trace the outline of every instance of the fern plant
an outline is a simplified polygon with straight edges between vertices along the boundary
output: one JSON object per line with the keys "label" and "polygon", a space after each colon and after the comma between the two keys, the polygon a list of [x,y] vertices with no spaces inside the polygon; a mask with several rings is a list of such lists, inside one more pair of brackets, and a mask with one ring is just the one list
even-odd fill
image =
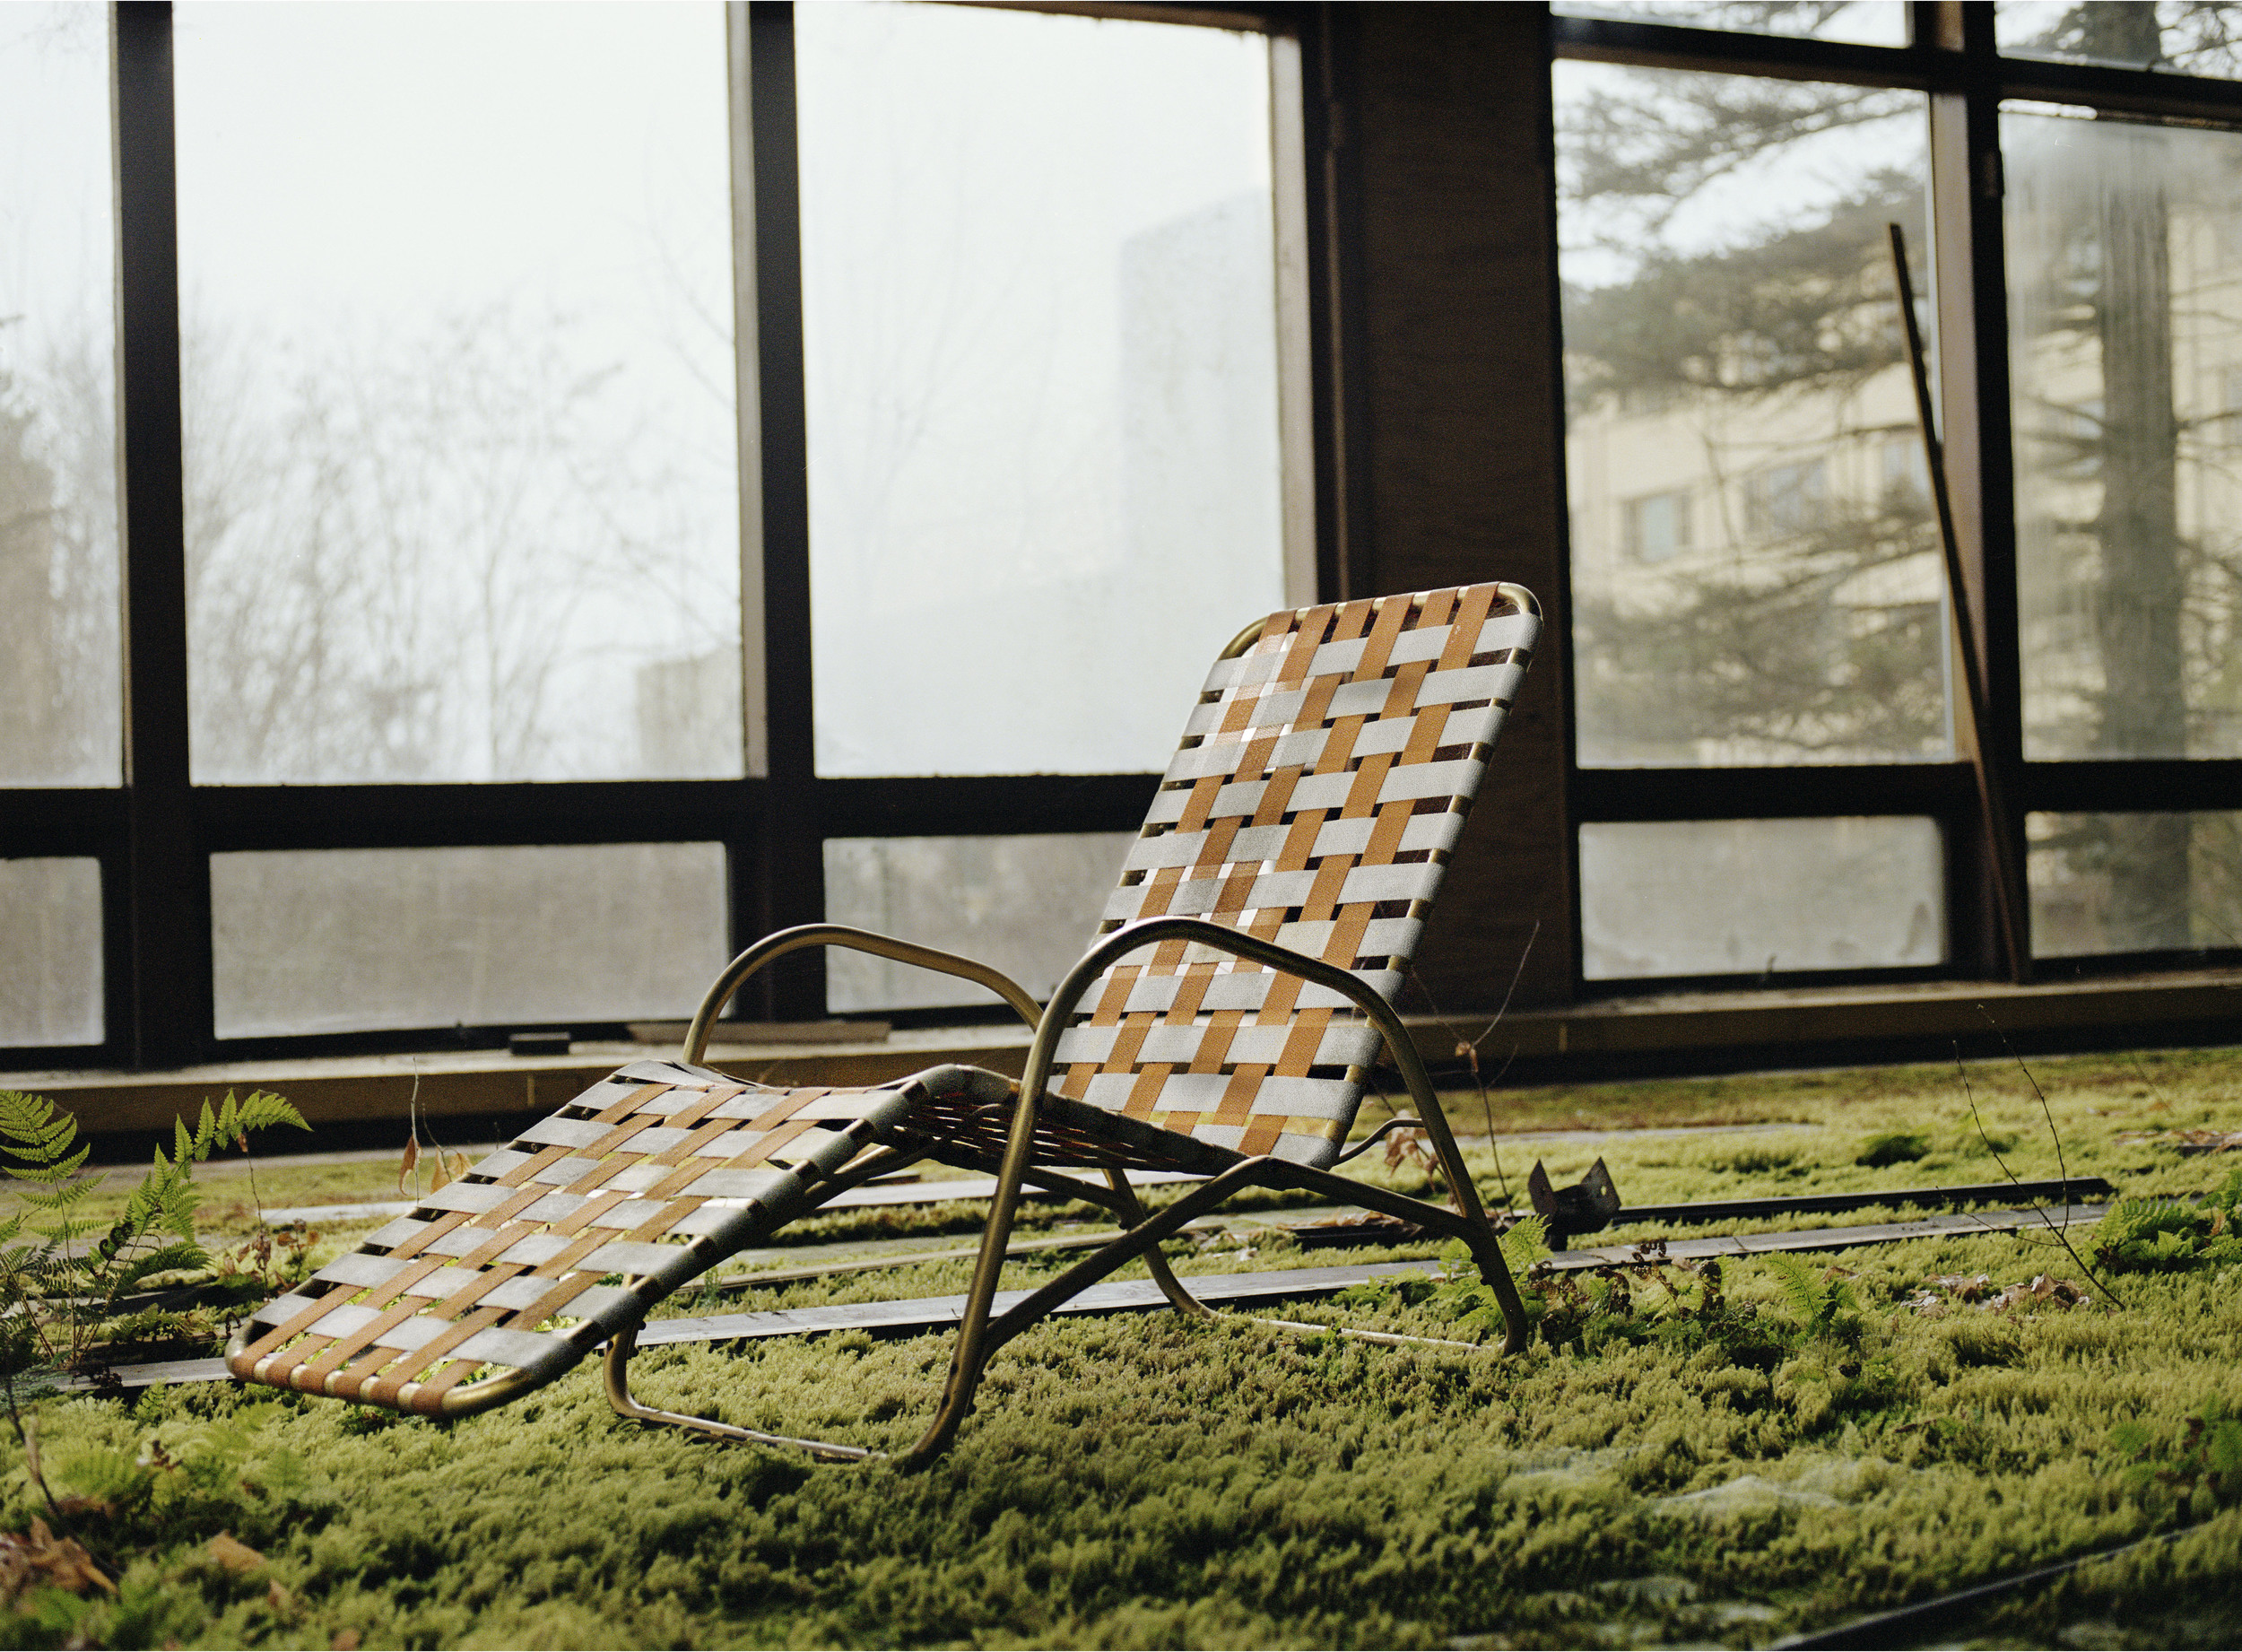
{"label": "fern plant", "polygon": [[2238,1222],[2238,1206],[2242,1206],[2242,1169],[2236,1169],[2196,1205],[2171,1199],[2130,1199],[2115,1204],[2099,1225],[2095,1238],[2097,1259],[2112,1271],[2173,1270],[2207,1264],[2214,1265],[2242,1262],[2242,1222]]}
{"label": "fern plant", "polygon": [[1846,1337],[1857,1327],[1861,1307],[1847,1280],[1835,1270],[1819,1270],[1793,1253],[1771,1252],[1763,1257],[1774,1277],[1785,1309],[1801,1335],[1806,1338]]}
{"label": "fern plant", "polygon": [[65,1378],[98,1368],[105,1343],[178,1329],[178,1317],[155,1309],[126,1311],[126,1298],[158,1275],[212,1265],[194,1233],[198,1197],[191,1169],[224,1145],[248,1150],[248,1135],[284,1124],[308,1129],[299,1111],[280,1096],[259,1091],[239,1101],[230,1091],[215,1109],[206,1100],[195,1130],[176,1119],[172,1154],[157,1147],[150,1170],[128,1195],[123,1213],[104,1223],[87,1208],[100,1182],[80,1176],[91,1149],[79,1141],[75,1117],[43,1098],[0,1090],[0,1165],[14,1186],[17,1209],[0,1221],[0,1392],[21,1434],[20,1404]]}

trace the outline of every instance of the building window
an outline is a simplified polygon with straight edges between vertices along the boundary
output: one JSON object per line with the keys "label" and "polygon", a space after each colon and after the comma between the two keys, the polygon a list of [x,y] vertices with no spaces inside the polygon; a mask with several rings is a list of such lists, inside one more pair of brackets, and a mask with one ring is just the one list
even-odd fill
{"label": "building window", "polygon": [[1817,458],[1809,462],[1777,465],[1756,473],[1745,479],[1742,491],[1745,533],[1754,539],[1794,539],[1814,532],[1825,521],[1827,500],[1827,464]]}
{"label": "building window", "polygon": [[1627,551],[1637,561],[1655,564],[1671,560],[1691,547],[1690,498],[1688,492],[1676,491],[1649,495],[1627,500],[1624,505]]}

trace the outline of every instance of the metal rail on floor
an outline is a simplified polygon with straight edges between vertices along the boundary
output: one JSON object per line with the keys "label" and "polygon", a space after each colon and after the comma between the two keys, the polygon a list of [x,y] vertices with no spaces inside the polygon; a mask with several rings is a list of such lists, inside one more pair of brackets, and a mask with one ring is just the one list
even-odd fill
{"label": "metal rail on floor", "polygon": [[[1961,1237],[2099,1222],[2108,1206],[2091,1204],[1941,1214],[1910,1222],[1845,1228],[1728,1234],[1669,1241],[1662,1256],[1638,1259],[1631,1244],[1558,1253],[1547,1264],[1556,1273],[1580,1272],[1640,1260],[1670,1261],[1838,1249],[1920,1239]],[[651,1320],[638,1332],[639,1347],[752,1340],[857,1329],[892,1335],[949,1329],[964,1312],[965,1297],[955,1296]],[[1186,1277],[1194,1295],[1208,1304],[1311,1299],[1375,1281],[1406,1275],[1438,1276],[1438,1263],[1425,1260]],[[231,1381],[222,1360],[210,1359],[117,1368],[104,1383],[79,1382],[77,1387],[143,1388],[159,1383]],[[1056,1310],[1062,1316],[1150,1310],[1169,1306],[1155,1282],[1110,1282],[1089,1288]],[[1000,1313],[1030,1291],[999,1292],[994,1310]]]}

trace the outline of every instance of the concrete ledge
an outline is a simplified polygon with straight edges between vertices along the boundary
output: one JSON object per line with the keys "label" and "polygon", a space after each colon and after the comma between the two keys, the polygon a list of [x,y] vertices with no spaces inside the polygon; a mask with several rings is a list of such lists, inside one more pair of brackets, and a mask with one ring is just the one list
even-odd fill
{"label": "concrete ledge", "polygon": [[[542,1117],[625,1063],[651,1056],[675,1058],[676,1047],[583,1042],[567,1056],[517,1056],[490,1050],[255,1061],[149,1073],[86,1070],[0,1074],[0,1087],[40,1094],[77,1113],[82,1129],[92,1134],[168,1131],[176,1116],[192,1117],[204,1100],[265,1088],[282,1093],[313,1126],[406,1117],[411,1105],[431,1118]],[[1018,1076],[1030,1036],[1023,1026],[899,1030],[882,1042],[717,1047],[708,1065],[734,1076],[771,1083],[877,1084],[952,1061]]]}
{"label": "concrete ledge", "polygon": [[[2242,972],[2227,969],[2018,985],[1977,981],[1645,996],[1508,1013],[1491,1048],[1498,1064],[1516,1046],[1518,1079],[1544,1080],[1635,1070],[1676,1072],[1937,1058],[1951,1039],[1977,1049],[1994,1026],[2028,1050],[2106,1047],[2118,1042],[2242,1042]],[[404,1118],[414,1098],[427,1117],[538,1117],[629,1060],[676,1053],[668,1046],[582,1044],[568,1056],[519,1057],[487,1051],[243,1062],[168,1072],[58,1071],[0,1074],[0,1087],[42,1093],[78,1113],[83,1129],[99,1135],[169,1130],[172,1119],[230,1090],[276,1089],[317,1126]],[[773,1083],[876,1084],[951,1061],[1018,1076],[1030,1037],[1024,1026],[900,1029],[881,1041],[717,1048],[711,1065],[735,1076]],[[1452,1064],[1444,1023],[1475,1037],[1485,1025],[1485,1012],[1447,1018],[1405,1016],[1435,1069]]]}
{"label": "concrete ledge", "polygon": [[1764,1048],[1771,1065],[1780,1065],[1785,1047],[1868,1046],[1987,1036],[1992,1026],[2011,1037],[2081,1034],[2131,1031],[2153,1043],[2161,1029],[2233,1029],[2229,1036],[2242,1040],[2242,971],[2220,970],[2033,983],[1944,981],[1899,985],[1680,994],[1601,1000],[1559,1009],[1514,1012],[1504,1020],[1502,1042],[1518,1044],[1520,1058],[1603,1056]]}

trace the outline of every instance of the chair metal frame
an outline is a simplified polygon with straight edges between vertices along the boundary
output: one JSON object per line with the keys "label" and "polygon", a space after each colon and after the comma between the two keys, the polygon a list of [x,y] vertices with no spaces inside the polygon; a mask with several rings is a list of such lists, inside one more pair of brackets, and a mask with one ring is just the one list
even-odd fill
{"label": "chair metal frame", "polygon": [[[805,925],[772,934],[738,955],[713,984],[688,1030],[681,1059],[700,1065],[718,1016],[744,981],[783,955],[813,946],[839,946],[976,982],[1004,1000],[1034,1030],[941,1405],[921,1439],[894,1459],[906,1471],[923,1467],[947,1448],[962,1422],[991,1355],[1054,1309],[1139,1256],[1177,1311],[1203,1318],[1226,1317],[1194,1298],[1169,1266],[1159,1247],[1189,1222],[1248,1187],[1322,1194],[1461,1239],[1493,1291],[1506,1326],[1499,1354],[1520,1352],[1529,1334],[1524,1307],[1487,1214],[1415,1044],[1393,1005],[1370,985],[1342,967],[1203,918],[1165,915],[1132,921],[1100,938],[1062,980],[1046,1006],[1001,972],[970,959],[844,926]],[[1106,1187],[1037,1167],[1032,1161],[1039,1110],[1047,1094],[1059,1040],[1082,996],[1108,968],[1141,948],[1177,941],[1199,944],[1338,992],[1360,1009],[1393,1056],[1457,1207],[1456,1211],[1271,1154],[1241,1159],[1151,1216],[1148,1215],[1121,1168],[1108,1168]],[[1125,1232],[999,1315],[993,1308],[1022,1189],[1030,1183],[1104,1206],[1125,1225]],[[860,1461],[886,1456],[863,1448],[763,1433],[707,1418],[645,1406],[630,1396],[628,1369],[637,1338],[630,1332],[610,1339],[603,1364],[605,1392],[618,1413],[644,1422],[676,1426],[722,1439],[801,1448],[827,1460]],[[840,1179],[851,1187],[940,1153],[940,1142],[887,1147],[861,1158]],[[1258,621],[1234,638],[1221,657],[1239,655],[1262,635]],[[1530,594],[1507,584],[1503,593],[1538,613]],[[1322,1330],[1282,1321],[1255,1320],[1293,1332]],[[1379,1341],[1431,1341],[1379,1335]]]}

